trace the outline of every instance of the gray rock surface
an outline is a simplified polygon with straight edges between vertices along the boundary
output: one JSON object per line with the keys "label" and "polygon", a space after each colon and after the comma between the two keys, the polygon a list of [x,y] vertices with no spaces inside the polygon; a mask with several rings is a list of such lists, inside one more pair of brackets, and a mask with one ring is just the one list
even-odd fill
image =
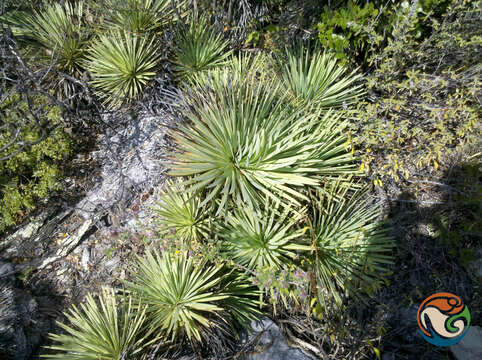
{"label": "gray rock surface", "polygon": [[19,229],[0,242],[0,260],[8,260],[17,257],[24,257],[27,253],[34,257],[41,256],[43,249],[43,240],[50,238],[53,231],[71,214],[72,210],[59,211],[59,209],[53,208],[49,208],[34,218],[29,222],[19,227]]}
{"label": "gray rock surface", "polygon": [[84,199],[77,206],[79,213],[86,219],[100,208],[108,209],[115,206],[119,209],[137,195],[157,184],[163,178],[167,168],[164,162],[166,154],[166,136],[169,126],[169,118],[166,113],[161,116],[154,116],[150,114],[142,113],[136,115],[130,114],[119,114],[115,113],[104,116],[104,121],[113,127],[107,127],[99,143],[99,150],[92,153],[93,160],[100,163],[101,171],[96,184],[86,195]]}
{"label": "gray rock surface", "polygon": [[478,326],[471,326],[466,334],[460,342],[450,347],[451,351],[457,360],[482,360],[482,328]]}
{"label": "gray rock surface", "polygon": [[24,360],[29,359],[32,353],[38,346],[41,340],[52,328],[53,321],[39,311],[39,301],[24,291],[16,287],[15,280],[13,273],[13,267],[11,264],[0,262],[0,358],[3,360]]}
{"label": "gray rock surface", "polygon": [[252,332],[250,335],[249,341],[253,343],[254,349],[246,354],[246,360],[310,360],[312,358],[301,351],[301,350],[290,347],[287,342],[284,336],[277,325],[271,320],[265,317],[262,321],[253,323],[252,326]]}

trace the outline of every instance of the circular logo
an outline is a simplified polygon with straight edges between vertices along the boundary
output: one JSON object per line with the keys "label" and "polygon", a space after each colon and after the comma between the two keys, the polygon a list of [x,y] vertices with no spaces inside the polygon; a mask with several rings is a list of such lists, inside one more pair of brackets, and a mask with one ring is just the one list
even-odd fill
{"label": "circular logo", "polygon": [[440,292],[427,297],[420,306],[417,313],[417,319],[419,328],[424,339],[430,343],[437,346],[450,346],[456,344],[465,336],[470,325],[470,314],[468,308],[463,302],[461,298],[453,294],[444,292]]}

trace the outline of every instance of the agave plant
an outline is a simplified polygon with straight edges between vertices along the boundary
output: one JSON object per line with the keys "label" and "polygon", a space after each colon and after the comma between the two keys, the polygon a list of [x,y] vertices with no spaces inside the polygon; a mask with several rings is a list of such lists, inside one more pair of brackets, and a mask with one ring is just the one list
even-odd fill
{"label": "agave plant", "polygon": [[281,77],[285,89],[291,93],[295,100],[299,101],[308,102],[319,107],[329,108],[346,106],[354,102],[362,93],[361,85],[357,86],[352,86],[361,76],[354,71],[348,75],[344,75],[347,70],[343,67],[338,65],[335,57],[331,54],[326,52],[322,53],[316,50],[312,53],[307,49],[300,48],[301,50],[288,54],[288,62],[283,67]]}
{"label": "agave plant", "polygon": [[159,58],[157,50],[157,44],[153,37],[139,37],[127,32],[115,31],[110,33],[102,35],[94,42],[90,49],[86,65],[88,69],[93,75],[92,85],[99,90],[99,95],[104,98],[106,103],[116,106],[120,105],[124,102],[137,98],[148,81],[152,79],[155,75],[155,70],[158,64]]}
{"label": "agave plant", "polygon": [[67,2],[63,5],[56,3],[48,6],[44,9],[32,13],[24,12],[13,12],[1,18],[12,26],[12,32],[24,43],[36,49],[41,49],[40,55],[43,60],[56,60],[56,66],[59,70],[64,71],[72,75],[78,75],[83,69],[83,62],[85,54],[85,47],[88,36],[85,30],[82,22],[83,14],[83,2],[81,1],[76,4],[72,4]]}
{"label": "agave plant", "polygon": [[75,84],[68,80],[64,73],[70,76],[80,77],[84,70],[83,62],[85,58],[87,43],[91,34],[86,30],[84,22],[84,6],[82,1],[75,4],[67,2],[63,5],[56,3],[48,6],[42,10],[30,12],[24,12],[18,11],[5,14],[0,19],[10,25],[13,33],[23,45],[22,50],[27,59],[31,59],[38,64],[46,66],[52,64],[55,71],[51,71],[55,76],[50,75],[45,78],[50,81],[57,95],[64,98],[70,98],[75,92]]}
{"label": "agave plant", "polygon": [[197,74],[214,68],[222,66],[228,63],[228,59],[232,52],[231,50],[227,51],[228,41],[223,39],[222,34],[217,32],[203,17],[199,19],[193,19],[187,27],[181,31],[175,49],[174,71],[178,77],[184,80],[189,81]]}
{"label": "agave plant", "polygon": [[293,261],[298,252],[311,249],[303,241],[303,229],[297,229],[295,225],[299,222],[301,214],[287,209],[282,209],[268,201],[263,210],[257,209],[251,209],[245,206],[234,210],[226,217],[226,224],[220,232],[220,236],[226,243],[226,250],[229,257],[238,263],[253,270],[265,270],[269,268],[275,270]]}
{"label": "agave plant", "polygon": [[367,190],[360,189],[350,196],[347,187],[335,182],[323,191],[317,191],[313,198],[313,218],[310,227],[310,236],[314,248],[313,254],[316,265],[317,279],[319,283],[318,296],[323,305],[326,298],[333,298],[339,305],[343,294],[358,295],[363,287],[368,288],[375,285],[380,278],[380,272],[387,271],[387,266],[392,263],[392,253],[393,243],[386,228],[377,219],[380,215],[379,207],[370,203],[366,197]]}
{"label": "agave plant", "polygon": [[49,359],[78,360],[94,360],[103,359],[116,360],[140,358],[142,352],[153,340],[147,341],[148,332],[146,332],[146,308],[134,306],[131,298],[115,295],[113,289],[103,288],[99,301],[100,307],[90,293],[87,297],[86,304],[79,309],[74,305],[66,316],[72,325],[58,324],[65,330],[66,334],[50,334],[51,339],[57,344],[48,347],[49,349],[61,351],[61,353],[42,356]]}
{"label": "agave plant", "polygon": [[[128,31],[135,34],[144,34],[158,30],[164,25],[173,20],[174,10],[172,6],[172,0],[109,0],[107,4],[107,8],[111,9],[111,15],[107,21],[108,26]],[[179,8],[183,6],[184,1],[175,0],[174,2]]]}
{"label": "agave plant", "polygon": [[[224,269],[222,265],[209,265],[204,262],[197,263],[183,251],[178,251],[177,254],[165,253],[161,256],[158,251],[148,252],[145,258],[138,258],[138,276],[134,282],[128,284],[129,289],[135,293],[147,303],[150,321],[153,331],[158,331],[170,339],[186,336],[192,341],[202,342],[202,335],[214,326],[220,327],[222,323],[229,322],[230,313],[234,318],[251,319],[257,312],[257,293],[253,288],[245,287],[241,293],[239,281],[223,281]],[[223,304],[229,305],[223,308]]]}
{"label": "agave plant", "polygon": [[275,79],[277,75],[273,66],[272,59],[264,53],[254,55],[250,53],[242,53],[237,56],[231,56],[228,60],[225,66],[218,67],[205,71],[194,73],[191,77],[192,84],[201,87],[209,86],[214,87],[219,84],[224,84],[229,83],[234,86],[245,83],[256,83],[263,82],[270,79]]}
{"label": "agave plant", "polygon": [[192,184],[192,191],[205,190],[206,196],[203,204],[219,196],[218,214],[231,200],[238,206],[245,204],[252,208],[263,202],[264,196],[278,202],[299,204],[299,199],[306,199],[302,190],[303,186],[319,184],[323,176],[335,177],[355,172],[352,156],[345,148],[346,138],[342,131],[346,123],[330,112],[323,114],[318,110],[288,107],[273,81],[260,84],[233,84],[228,81],[212,79],[220,82],[213,87],[216,91],[190,96],[190,104],[185,113],[192,123],[181,127],[179,131],[174,137],[181,152],[174,154],[170,175],[191,177],[185,184]]}
{"label": "agave plant", "polygon": [[262,304],[262,293],[252,284],[252,280],[245,274],[232,269],[224,271],[221,278],[220,287],[226,297],[220,301],[220,305],[225,309],[229,310],[229,317],[224,317],[219,321],[224,321],[225,327],[234,330],[234,320],[246,330],[250,328],[252,320],[257,319],[261,314],[260,308]]}
{"label": "agave plant", "polygon": [[162,192],[159,207],[154,210],[159,214],[158,222],[160,225],[160,236],[166,236],[172,229],[180,240],[186,243],[196,243],[200,242],[202,238],[207,238],[209,235],[209,216],[211,212],[209,206],[200,206],[201,202],[199,196],[193,194],[183,187],[168,180]]}

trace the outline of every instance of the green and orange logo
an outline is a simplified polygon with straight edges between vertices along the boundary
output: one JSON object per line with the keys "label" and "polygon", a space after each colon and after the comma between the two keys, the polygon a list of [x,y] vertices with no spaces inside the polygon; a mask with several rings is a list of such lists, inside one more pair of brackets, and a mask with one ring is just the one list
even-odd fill
{"label": "green and orange logo", "polygon": [[421,333],[425,340],[434,345],[439,346],[450,346],[456,344],[465,336],[470,325],[470,314],[468,308],[463,302],[461,298],[453,294],[445,292],[440,292],[427,297],[420,306],[417,313],[417,320]]}

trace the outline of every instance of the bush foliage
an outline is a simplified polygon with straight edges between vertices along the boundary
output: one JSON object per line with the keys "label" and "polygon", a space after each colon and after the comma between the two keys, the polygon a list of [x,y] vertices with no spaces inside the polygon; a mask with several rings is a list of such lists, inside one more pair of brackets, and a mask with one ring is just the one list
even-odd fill
{"label": "bush foliage", "polygon": [[398,183],[416,178],[420,174],[426,174],[445,169],[445,163],[451,158],[461,153],[474,151],[480,144],[480,123],[479,118],[480,106],[477,95],[480,91],[480,66],[473,57],[481,43],[481,31],[476,25],[481,9],[474,3],[470,6],[457,3],[447,10],[449,14],[441,24],[434,20],[434,33],[419,45],[411,34],[403,32],[403,23],[397,30],[401,37],[389,43],[380,54],[372,59],[378,66],[366,79],[367,92],[371,95],[368,101],[359,103],[354,118],[354,141],[358,144],[362,158],[361,169],[368,172],[378,185],[383,184],[383,179],[392,180]]}
{"label": "bush foliage", "polygon": [[[54,190],[59,189],[59,180],[62,174],[60,163],[70,156],[73,150],[73,143],[62,129],[60,108],[48,106],[45,98],[39,97],[35,106],[41,107],[44,118],[40,120],[49,122],[49,128],[43,130],[38,128],[36,119],[28,111],[29,104],[18,94],[13,94],[0,105],[0,113],[3,125],[0,131],[0,158],[4,158],[0,163],[0,230],[4,230],[8,226],[16,224],[27,212],[35,207],[38,200],[44,198]],[[14,142],[14,146],[8,146],[16,137],[21,139],[22,143]],[[19,123],[24,124],[20,131],[18,127]],[[21,143],[32,144],[25,147]]]}

